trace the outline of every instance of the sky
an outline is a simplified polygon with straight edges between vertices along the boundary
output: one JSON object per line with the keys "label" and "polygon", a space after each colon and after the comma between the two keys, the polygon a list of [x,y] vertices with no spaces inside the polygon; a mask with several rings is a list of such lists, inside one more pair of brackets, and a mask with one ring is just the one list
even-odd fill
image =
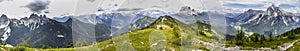
{"label": "sky", "polygon": [[177,12],[183,6],[189,6],[195,9],[202,10],[223,10],[224,8],[235,9],[258,9],[263,10],[267,7],[273,4],[281,7],[282,8],[287,10],[292,9],[291,11],[295,10],[299,10],[300,5],[300,1],[298,0],[0,0],[0,14],[4,14],[8,16],[10,17],[8,18],[20,18],[28,16],[32,13],[42,14],[46,14],[49,18],[56,17],[60,17],[66,15],[76,15],[93,14],[99,11],[109,11],[121,9],[136,9],[134,8],[144,9],[155,8],[170,12]]}
{"label": "sky", "polygon": [[277,6],[280,6],[282,8],[287,9],[291,8],[300,7],[300,0],[223,0],[222,2],[225,7],[240,8],[250,8],[259,9],[263,9],[267,7],[268,7],[273,4]]}

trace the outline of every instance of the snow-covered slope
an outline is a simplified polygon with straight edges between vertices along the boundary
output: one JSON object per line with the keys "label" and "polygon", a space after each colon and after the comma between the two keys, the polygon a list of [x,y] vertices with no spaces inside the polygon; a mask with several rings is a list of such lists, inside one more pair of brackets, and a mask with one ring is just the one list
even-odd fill
{"label": "snow-covered slope", "polygon": [[267,34],[271,32],[275,33],[276,34],[280,34],[286,31],[290,30],[294,28],[299,27],[299,23],[300,19],[298,15],[297,17],[295,14],[287,12],[283,10],[279,7],[277,7],[273,5],[269,7],[268,6],[267,10],[263,11],[264,10],[254,10],[250,9],[247,11],[241,14],[234,18],[237,20],[238,20],[235,25],[236,26],[240,26],[245,29],[247,30],[245,31],[256,32],[262,34]]}

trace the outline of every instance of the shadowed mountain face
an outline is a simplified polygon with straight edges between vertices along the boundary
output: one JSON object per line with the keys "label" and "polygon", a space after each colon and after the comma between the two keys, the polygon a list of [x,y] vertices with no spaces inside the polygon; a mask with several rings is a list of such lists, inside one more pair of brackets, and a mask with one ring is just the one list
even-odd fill
{"label": "shadowed mountain face", "polygon": [[268,34],[272,32],[276,34],[281,34],[294,28],[295,28],[299,27],[300,23],[298,22],[300,21],[299,19],[300,17],[295,15],[295,14],[287,12],[283,10],[279,7],[273,5],[269,7],[268,7],[266,11],[258,10],[253,10],[251,9],[243,13],[242,13],[234,18],[236,20],[230,19],[230,21],[234,21],[236,26],[234,26],[231,28],[235,27],[239,27],[239,26],[249,32],[255,32],[261,34]]}
{"label": "shadowed mountain face", "polygon": [[[136,50],[140,51],[155,50],[167,50],[172,49],[177,51],[178,50],[182,50],[187,51],[195,49],[204,49],[206,48],[201,48],[201,43],[197,41],[203,40],[212,41],[204,38],[215,38],[213,37],[221,38],[216,34],[212,34],[212,32],[210,28],[211,26],[208,24],[197,21],[196,23],[190,24],[183,23],[182,21],[178,20],[173,17],[166,15],[167,16],[162,16],[156,19],[151,23],[147,26],[143,28],[126,32],[121,35],[115,37],[114,36],[112,40],[103,41],[106,42],[115,42],[113,43],[104,43],[100,45],[103,46],[114,47],[118,47],[117,49],[121,49],[125,51]],[[116,50],[116,49],[104,48],[100,50]],[[143,22],[148,22],[148,20],[143,20],[145,21],[140,21]],[[110,44],[114,44],[114,46],[109,46],[107,45],[112,45]],[[196,47],[194,48],[189,48],[191,47]],[[146,19],[146,18],[147,17],[143,18]]]}
{"label": "shadowed mountain face", "polygon": [[[100,18],[102,17],[95,16],[95,20],[99,22],[84,22],[78,18],[70,17],[65,21],[58,21],[51,19],[48,18],[44,15],[31,14],[29,18],[25,17],[26,18],[16,19],[10,19],[6,17],[8,16],[3,15],[0,17],[1,21],[0,20],[1,26],[0,30],[1,36],[1,40],[3,44],[7,44],[15,46],[22,45],[22,42],[26,42],[32,47],[41,47],[45,45],[48,46],[56,48],[63,47],[77,43],[82,43],[80,42],[85,41],[89,43],[98,42],[104,41],[112,38],[112,34],[117,35],[125,33],[131,30],[137,30],[142,29],[159,22],[176,22],[176,23],[181,25],[185,25],[185,23],[183,23],[171,17],[162,17],[158,18],[148,17],[146,16],[136,20],[129,25],[119,29],[121,31],[112,33],[112,29],[117,29],[117,28],[112,27],[112,23],[113,21],[110,17],[104,18]],[[85,19],[88,20],[92,20],[90,19]],[[204,26],[199,26],[202,27]]]}
{"label": "shadowed mountain face", "polygon": [[140,19],[139,19],[130,25],[131,30],[134,30],[143,28],[148,26],[156,20],[154,19],[158,19],[157,18],[147,17],[148,16],[144,17]]}
{"label": "shadowed mountain face", "polygon": [[[95,24],[82,22],[78,20],[73,18],[69,18],[67,21],[63,22],[59,22],[48,18],[44,15],[43,16],[39,16],[35,14],[31,14],[29,18],[21,18],[20,20],[14,19],[9,19],[4,15],[3,15],[0,17],[1,21],[0,20],[1,26],[0,30],[1,36],[1,41],[5,44],[9,44],[14,46],[19,45],[21,45],[22,41],[28,42],[29,45],[33,47],[41,47],[44,45],[54,47],[66,47],[67,45],[74,44],[73,42],[79,41],[80,40],[84,40],[90,43],[97,41],[103,41],[111,38],[111,36],[109,36],[111,31],[110,32],[111,27],[104,24],[98,23]],[[87,38],[88,39],[83,39],[83,38]]]}

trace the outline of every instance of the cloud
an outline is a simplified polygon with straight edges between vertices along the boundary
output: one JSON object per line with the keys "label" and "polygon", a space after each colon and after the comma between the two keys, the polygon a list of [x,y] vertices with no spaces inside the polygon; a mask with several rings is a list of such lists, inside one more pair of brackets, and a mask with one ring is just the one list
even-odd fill
{"label": "cloud", "polygon": [[0,2],[7,1],[14,1],[12,0],[0,0]]}
{"label": "cloud", "polygon": [[163,2],[168,2],[170,0],[159,0]]}
{"label": "cloud", "polygon": [[105,11],[103,8],[99,7],[97,11]]}
{"label": "cloud", "polygon": [[88,0],[86,1],[92,2],[96,1],[94,0]]}
{"label": "cloud", "polygon": [[128,8],[119,8],[121,9],[117,9],[117,11],[135,11],[142,10],[142,8],[130,8],[132,9]]}
{"label": "cloud", "polygon": [[265,5],[259,4],[245,4],[231,3],[227,3],[229,4],[224,4],[224,6],[238,8],[260,8],[264,6]]}
{"label": "cloud", "polygon": [[268,7],[273,4],[277,5],[278,6],[286,8],[286,9],[291,8],[300,7],[300,6],[297,5],[300,5],[300,4],[299,0],[222,0],[223,2],[223,6],[231,8],[247,8],[245,9],[250,8],[255,8],[260,9],[264,7]]}
{"label": "cloud", "polygon": [[44,11],[44,13],[51,13],[49,12],[51,11],[48,10]]}
{"label": "cloud", "polygon": [[50,2],[49,0],[34,0],[34,1],[25,6],[26,7],[30,9],[30,11],[34,12],[35,13],[41,13],[45,10],[48,9],[48,4],[49,6]]}
{"label": "cloud", "polygon": [[279,6],[282,8],[286,8],[287,9],[296,7],[298,6],[287,4],[280,4]]}

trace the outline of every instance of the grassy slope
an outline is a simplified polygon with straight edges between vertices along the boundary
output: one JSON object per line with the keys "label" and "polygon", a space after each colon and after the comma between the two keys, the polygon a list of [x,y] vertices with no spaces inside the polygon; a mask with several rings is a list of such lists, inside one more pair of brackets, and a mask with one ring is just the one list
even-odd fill
{"label": "grassy slope", "polygon": [[[131,44],[132,48],[139,51],[152,50],[162,50],[164,49],[168,51],[173,50],[179,51],[180,50],[187,50],[185,49],[179,49],[182,48],[193,48],[194,50],[202,48],[202,49],[206,49],[197,44],[192,44],[193,41],[191,38],[187,38],[190,37],[197,37],[196,34],[196,32],[191,28],[185,25],[183,25],[175,23],[173,23],[177,21],[167,17],[163,19],[167,19],[166,21],[158,20],[156,21],[159,21],[154,23],[156,24],[152,24],[154,25],[147,28],[141,30],[137,30],[129,32],[121,36],[115,37],[112,39],[116,42],[120,42],[127,44]],[[117,46],[121,46],[117,49],[127,50],[131,50],[133,49],[123,48],[121,47],[128,47],[125,44],[124,46],[117,44],[119,43],[114,43],[119,45],[115,45]],[[151,46],[156,43],[159,43],[159,45],[155,46]],[[156,27],[162,27],[160,28],[156,29],[158,28]],[[125,41],[130,41],[128,42],[123,42]],[[191,44],[189,44],[190,42]],[[170,19],[172,20],[169,20]]]}
{"label": "grassy slope", "polygon": [[[202,50],[206,50],[208,49],[204,46],[201,46],[201,43],[195,41],[196,39],[198,40],[211,41],[212,43],[213,39],[210,37],[213,36],[209,31],[205,31],[203,27],[205,26],[209,27],[211,26],[207,26],[208,24],[205,25],[198,23],[194,25],[187,25],[180,22],[168,16],[163,16],[165,17],[160,17],[156,22],[146,28],[138,30],[133,30],[135,31],[128,32],[120,36],[115,37],[109,40],[93,44],[93,45],[75,48],[59,48],[43,49],[35,48],[19,47],[9,48],[5,48],[6,50],[9,49],[13,51],[15,50],[19,51],[21,50],[30,51],[34,50],[45,51],[65,51],[84,50],[92,50],[111,51],[118,51],[123,50],[121,51],[136,50],[140,51],[155,50],[165,50],[170,51],[174,50],[178,51],[182,50],[186,51],[187,49],[188,51],[202,49]],[[196,27],[197,28],[192,28],[192,27]]]}
{"label": "grassy slope", "polygon": [[[268,41],[271,39],[267,38],[265,38],[267,39],[262,42],[264,43],[256,42],[246,42],[245,44],[241,45],[240,44],[241,49],[249,50],[257,48],[261,48],[262,47],[276,49],[279,47],[277,46],[282,46],[286,43],[289,43],[294,42],[300,39],[300,33],[299,35],[300,31],[300,28],[293,30],[287,32],[274,37],[272,41]],[[227,40],[226,42],[226,46],[228,47],[233,46],[237,46],[235,42],[235,40]],[[293,46],[296,47],[291,49],[295,50],[295,48],[299,48],[300,46],[300,45],[295,44],[297,45]],[[290,36],[294,36],[296,38],[289,38]]]}

